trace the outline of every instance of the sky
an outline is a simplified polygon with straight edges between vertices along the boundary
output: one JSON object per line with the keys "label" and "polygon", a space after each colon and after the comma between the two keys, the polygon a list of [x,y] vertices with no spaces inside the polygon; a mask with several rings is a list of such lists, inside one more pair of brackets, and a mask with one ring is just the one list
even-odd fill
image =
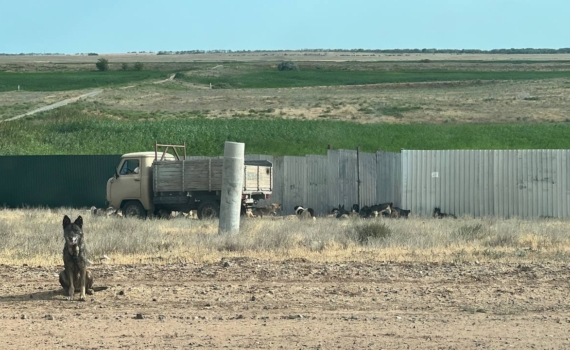
{"label": "sky", "polygon": [[238,1],[222,0],[163,0],[159,1],[137,0],[0,0],[0,53],[118,53],[134,51],[230,50],[363,49],[419,49],[426,48],[449,49],[552,48],[570,47],[570,1],[566,0],[338,0],[242,0]]}

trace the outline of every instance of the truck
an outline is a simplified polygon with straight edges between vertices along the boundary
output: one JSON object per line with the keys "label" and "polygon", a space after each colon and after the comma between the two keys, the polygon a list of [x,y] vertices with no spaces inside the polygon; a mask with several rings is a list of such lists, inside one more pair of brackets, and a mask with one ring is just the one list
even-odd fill
{"label": "truck", "polygon": [[[173,212],[187,212],[195,210],[199,219],[214,218],[219,217],[222,184],[223,158],[189,159],[186,154],[186,145],[160,144],[155,141],[155,151],[129,153],[122,155],[113,177],[108,179],[106,189],[106,206],[122,212],[123,216],[144,218],[156,216],[160,211]],[[270,199],[273,188],[273,167],[271,162],[264,160],[244,161],[244,179],[242,189],[242,215],[260,201]],[[160,152],[160,147],[165,148]]]}

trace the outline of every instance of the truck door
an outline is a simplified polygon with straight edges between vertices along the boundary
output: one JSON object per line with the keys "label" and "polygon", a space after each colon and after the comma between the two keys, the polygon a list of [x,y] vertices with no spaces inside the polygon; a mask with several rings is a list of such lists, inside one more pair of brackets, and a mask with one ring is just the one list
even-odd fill
{"label": "truck door", "polygon": [[140,159],[132,158],[125,158],[119,166],[118,171],[119,176],[113,185],[114,189],[113,194],[116,198],[127,199],[140,199],[141,195],[141,181],[140,166],[141,162]]}

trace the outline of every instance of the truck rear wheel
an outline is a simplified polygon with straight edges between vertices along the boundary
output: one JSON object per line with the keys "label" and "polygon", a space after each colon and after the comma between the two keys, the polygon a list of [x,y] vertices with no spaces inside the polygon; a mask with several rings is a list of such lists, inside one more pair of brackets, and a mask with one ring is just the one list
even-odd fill
{"label": "truck rear wheel", "polygon": [[199,206],[198,211],[198,217],[200,220],[205,219],[211,219],[218,218],[219,216],[219,211],[220,209],[218,204],[214,202],[204,202]]}
{"label": "truck rear wheel", "polygon": [[140,202],[136,201],[129,201],[124,204],[124,205],[122,209],[124,218],[125,217],[134,217],[143,218],[146,216],[146,212],[144,208]]}

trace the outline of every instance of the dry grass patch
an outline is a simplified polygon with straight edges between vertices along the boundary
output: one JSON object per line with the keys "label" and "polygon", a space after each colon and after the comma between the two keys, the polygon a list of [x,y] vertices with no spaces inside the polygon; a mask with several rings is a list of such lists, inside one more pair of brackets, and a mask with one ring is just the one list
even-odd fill
{"label": "dry grass patch", "polygon": [[356,219],[344,221],[322,218],[314,222],[249,219],[243,220],[240,235],[217,235],[217,221],[203,221],[187,219],[161,220],[146,220],[93,217],[86,211],[71,209],[43,210],[16,210],[0,209],[0,239],[3,243],[0,258],[0,264],[61,265],[61,251],[63,247],[62,218],[66,214],[74,219],[79,215],[84,216],[85,225],[84,230],[90,258],[95,264],[101,263],[100,257],[106,255],[111,259],[103,262],[115,264],[130,263],[216,262],[225,257],[247,257],[270,261],[281,261],[294,258],[303,258],[318,262],[359,261],[457,261],[481,261],[529,262],[541,260],[564,260],[570,256],[570,223],[566,221],[534,221],[514,219],[509,220],[464,218],[456,220],[441,220],[414,218],[407,220],[364,220]]}
{"label": "dry grass patch", "polygon": [[[147,113],[158,112],[157,118],[161,119],[169,115],[181,118],[190,118],[194,116],[190,111],[210,111],[203,117],[214,118],[236,118],[243,116],[264,119],[270,118],[295,119],[342,120],[360,123],[393,123],[400,124],[419,123],[489,123],[550,121],[565,122],[568,118],[566,111],[570,108],[570,89],[566,88],[567,79],[553,79],[538,81],[490,82],[478,84],[467,82],[462,84],[443,86],[433,83],[381,84],[365,86],[346,86],[268,89],[204,89],[175,81],[165,85],[143,86],[125,90],[113,89],[92,99],[99,104],[79,103],[89,111],[104,110],[108,113],[119,115],[129,111],[135,119],[146,119]],[[536,96],[539,100],[525,100],[526,95]]]}

